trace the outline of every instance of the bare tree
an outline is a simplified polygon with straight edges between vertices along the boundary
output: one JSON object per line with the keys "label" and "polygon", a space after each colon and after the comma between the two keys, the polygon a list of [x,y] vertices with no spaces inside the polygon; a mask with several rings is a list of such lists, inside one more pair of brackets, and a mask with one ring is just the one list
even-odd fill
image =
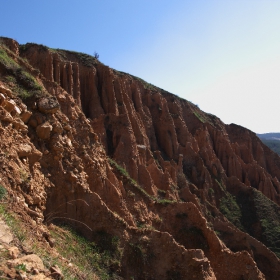
{"label": "bare tree", "polygon": [[99,55],[95,50],[94,55],[95,60],[96,59],[99,59]]}

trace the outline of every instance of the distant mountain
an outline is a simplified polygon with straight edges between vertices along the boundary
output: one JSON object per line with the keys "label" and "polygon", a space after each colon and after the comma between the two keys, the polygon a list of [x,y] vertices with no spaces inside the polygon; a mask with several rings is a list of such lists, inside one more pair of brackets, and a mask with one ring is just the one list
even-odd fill
{"label": "distant mountain", "polygon": [[263,134],[257,134],[258,137],[263,140],[263,139],[268,140],[276,140],[280,141],[280,133],[265,133]]}
{"label": "distant mountain", "polygon": [[257,134],[257,135],[266,146],[267,146],[273,151],[280,155],[280,133],[266,133],[262,134]]}

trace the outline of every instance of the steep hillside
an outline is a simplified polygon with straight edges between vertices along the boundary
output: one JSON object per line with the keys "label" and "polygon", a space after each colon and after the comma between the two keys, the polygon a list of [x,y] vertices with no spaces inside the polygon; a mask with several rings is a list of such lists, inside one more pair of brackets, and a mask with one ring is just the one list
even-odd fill
{"label": "steep hillside", "polygon": [[[280,207],[280,158],[262,143],[255,133],[237,125],[225,125],[216,116],[205,113],[192,103],[147,83],[136,77],[111,69],[89,55],[69,51],[50,49],[42,45],[28,44],[19,46],[15,40],[1,38],[0,59],[1,100],[0,104],[1,136],[1,184],[9,193],[10,201],[22,209],[38,229],[38,235],[48,236],[50,225],[65,223],[120,260],[110,266],[111,275],[127,279],[280,279]],[[118,240],[118,253],[115,245]]]}

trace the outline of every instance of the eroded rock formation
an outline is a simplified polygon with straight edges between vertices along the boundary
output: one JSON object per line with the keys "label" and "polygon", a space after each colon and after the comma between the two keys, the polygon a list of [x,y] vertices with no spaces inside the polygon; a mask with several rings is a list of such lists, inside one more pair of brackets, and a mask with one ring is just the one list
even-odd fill
{"label": "eroded rock formation", "polygon": [[[98,241],[98,233],[102,232],[112,237],[119,236],[123,250],[120,267],[112,268],[124,279],[222,279],[278,279],[280,275],[280,262],[276,255],[280,256],[278,249],[279,232],[272,232],[260,209],[261,205],[273,216],[275,226],[279,226],[280,158],[261,143],[254,133],[237,125],[225,125],[217,117],[203,112],[193,104],[130,75],[113,70],[88,55],[60,50],[52,50],[44,46],[29,44],[21,46],[11,39],[5,39],[2,48],[12,60],[33,76],[40,85],[42,93],[23,99],[17,89],[22,85],[19,78],[16,84],[7,78],[10,74],[1,61],[0,70],[1,83],[0,116],[1,144],[2,167],[0,174],[3,184],[18,200],[38,224],[67,221],[89,239]],[[4,160],[8,152],[9,160]]]}

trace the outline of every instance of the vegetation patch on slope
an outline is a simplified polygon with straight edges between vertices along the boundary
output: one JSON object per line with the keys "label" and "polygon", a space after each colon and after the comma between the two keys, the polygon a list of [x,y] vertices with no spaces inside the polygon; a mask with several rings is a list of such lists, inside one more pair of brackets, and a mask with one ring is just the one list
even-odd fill
{"label": "vegetation patch on slope", "polygon": [[237,202],[240,206],[241,212],[242,213],[241,222],[246,232],[260,241],[264,244],[278,256],[279,259],[280,255],[280,207],[269,199],[259,191],[252,188],[249,193],[240,193],[237,197]]}
{"label": "vegetation patch on slope", "polygon": [[[23,247],[34,254],[38,255],[42,260],[47,270],[56,265],[60,268],[65,279],[84,279],[95,280],[100,279],[104,280],[111,279],[122,279],[113,271],[118,271],[122,252],[118,237],[111,238],[109,243],[108,238],[100,240],[100,244],[88,241],[68,226],[56,226],[52,225],[49,227],[51,235],[54,241],[54,245],[55,251],[50,250],[49,246],[31,231],[28,224],[17,214],[12,211],[11,203],[8,204],[6,199],[2,199],[0,206],[0,216],[9,227],[11,231],[17,239],[16,244],[19,248]],[[9,260],[9,254],[2,250],[0,256],[0,263]],[[106,245],[110,243],[110,246]]]}
{"label": "vegetation patch on slope", "polygon": [[[223,195],[220,200],[219,207],[219,209],[224,216],[233,224],[241,230],[244,231],[244,228],[241,222],[242,218],[242,213],[239,205],[235,196],[231,195],[226,189],[226,188],[221,181],[220,183],[216,178],[215,181],[218,185]],[[214,190],[208,190],[213,194]]]}
{"label": "vegetation patch on slope", "polygon": [[156,202],[157,203],[165,206],[169,204],[171,204],[177,202],[172,200],[166,199],[157,198],[155,197],[150,195],[140,186],[138,184],[135,180],[131,178],[127,171],[112,159],[110,158],[108,158],[108,160],[111,166],[116,170],[117,170],[120,175],[123,176],[123,181],[128,183],[129,186],[131,186],[145,197]]}
{"label": "vegetation patch on slope", "polygon": [[63,257],[72,261],[82,274],[83,279],[97,279],[96,275],[98,275],[99,279],[121,279],[113,272],[120,268],[120,262],[122,251],[120,248],[118,237],[109,238],[100,232],[99,234],[102,238],[100,239],[98,244],[87,240],[68,226],[52,226],[51,233],[52,237],[54,237],[56,241],[55,247],[60,254]]}
{"label": "vegetation patch on slope", "polygon": [[3,79],[13,88],[13,91],[17,93],[19,97],[24,98],[28,98],[34,96],[38,97],[42,95],[42,87],[32,75],[25,69],[16,62],[9,54],[11,51],[4,46],[0,44],[0,71],[3,75]]}
{"label": "vegetation patch on slope", "polygon": [[219,208],[223,215],[232,223],[241,230],[243,231],[244,229],[241,223],[241,219],[242,215],[241,210],[238,204],[237,203],[235,196],[231,195],[230,193],[226,192],[224,198],[223,196],[220,200],[220,204]]}
{"label": "vegetation patch on slope", "polygon": [[190,106],[191,105],[193,113],[197,118],[200,122],[204,123],[208,123],[213,126],[216,127],[220,127],[220,122],[218,117],[212,114],[203,112],[203,111],[199,109],[198,105],[192,104],[194,103],[189,102]]}
{"label": "vegetation patch on slope", "polygon": [[272,250],[279,258],[280,256],[280,207],[273,202],[261,193],[261,192],[254,189],[253,192],[253,197],[257,215],[261,224],[262,230],[262,242]]}
{"label": "vegetation patch on slope", "polygon": [[280,155],[280,141],[278,140],[271,140],[261,139],[261,141],[273,151],[279,155]]}
{"label": "vegetation patch on slope", "polygon": [[112,159],[110,158],[108,158],[108,160],[111,166],[116,170],[117,170],[120,175],[123,176],[123,181],[126,181],[130,186],[135,187],[133,188],[137,190],[143,195],[150,200],[153,200],[153,197],[148,194],[144,189],[139,186],[135,180],[131,178],[127,171]]}
{"label": "vegetation patch on slope", "polygon": [[57,49],[53,49],[51,50],[59,54],[62,58],[67,60],[67,55],[74,55],[84,66],[89,67],[93,67],[97,64],[98,60],[95,57],[85,53],[80,52],[72,51]]}

